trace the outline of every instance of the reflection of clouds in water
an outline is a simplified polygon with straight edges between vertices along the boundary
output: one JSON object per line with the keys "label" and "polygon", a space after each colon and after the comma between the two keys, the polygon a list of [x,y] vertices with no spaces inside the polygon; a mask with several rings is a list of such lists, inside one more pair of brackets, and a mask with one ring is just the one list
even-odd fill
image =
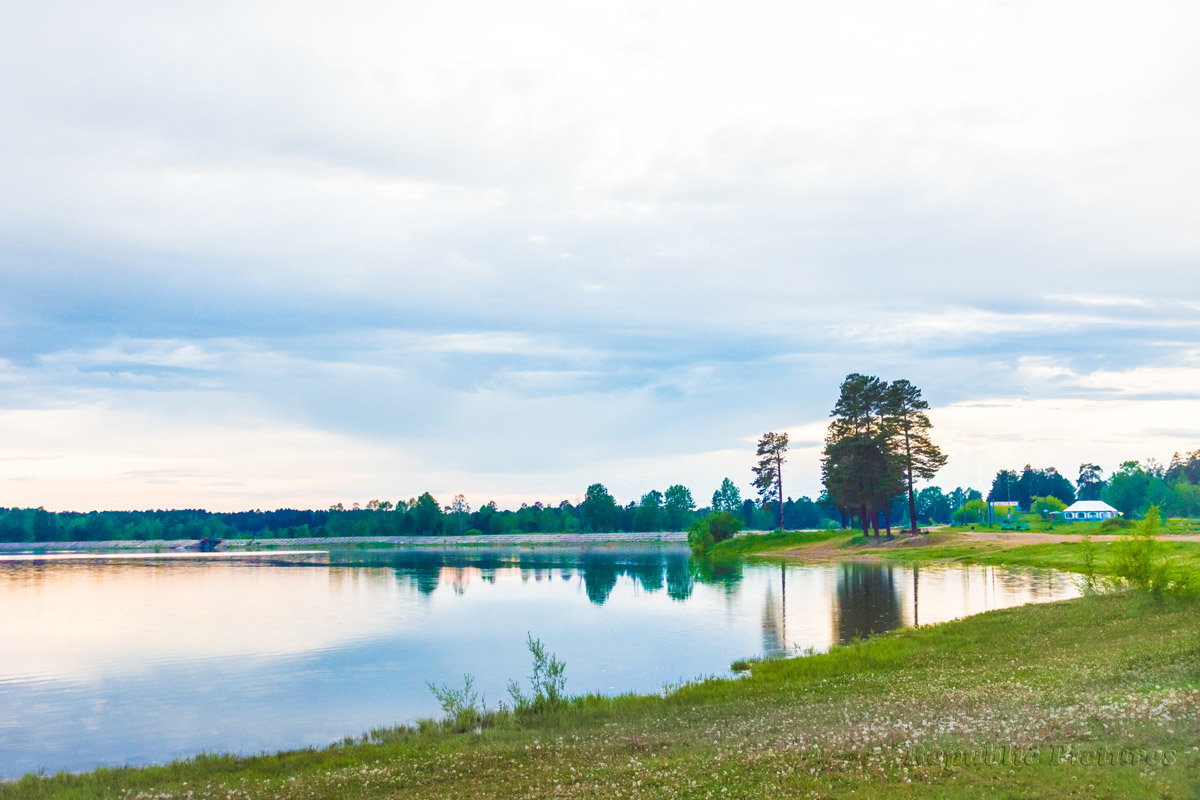
{"label": "reflection of clouds in water", "polygon": [[335,647],[404,626],[405,595],[387,570],[330,568],[325,566],[286,567],[228,563],[137,562],[125,561],[57,562],[52,568],[30,562],[5,564],[0,571],[0,606],[17,611],[0,616],[0,637],[7,653],[0,667],[0,680],[86,680],[146,670],[160,663],[235,656],[296,654]]}
{"label": "reflection of clouds in water", "polygon": [[862,578],[837,566],[801,567],[757,563],[731,568],[691,561],[685,548],[572,548],[349,551],[331,553],[330,564],[149,563],[133,560],[0,568],[0,604],[19,611],[0,618],[6,657],[0,675],[0,772],[5,769],[90,768],[99,763],[120,764],[131,758],[159,761],[208,749],[277,749],[325,743],[375,726],[437,713],[427,685],[471,673],[489,702],[506,696],[507,680],[528,675],[527,633],[541,639],[566,665],[570,693],[657,692],[665,685],[726,672],[733,659],[809,647],[821,651],[839,639],[838,621],[856,616],[878,624],[880,600],[890,622],[910,623],[919,594],[921,622],[1030,599],[1075,593],[1068,577],[979,567],[879,568]]}
{"label": "reflection of clouds in water", "polygon": [[[0,637],[7,645],[0,680],[86,680],[141,671],[162,663],[210,658],[303,654],[402,633],[436,615],[443,595],[491,603],[572,603],[580,599],[593,606],[644,604],[651,598],[692,606],[718,604],[724,617],[735,618],[747,602],[757,607],[764,654],[810,647],[820,650],[835,642],[911,624],[929,624],[995,608],[1078,594],[1070,577],[1050,571],[1013,571],[995,567],[938,566],[906,567],[860,564],[815,567],[735,566],[696,562],[679,549],[606,548],[595,550],[481,550],[368,551],[334,554],[332,565],[278,566],[226,563],[81,562],[5,564],[0,571],[0,603],[22,611],[0,617]],[[705,586],[705,597],[691,604],[697,586]]]}
{"label": "reflection of clouds in water", "polygon": [[1078,596],[1080,592],[1071,574],[1039,569],[1010,569],[994,566],[926,565],[893,569],[905,625],[932,624],[990,610],[1037,602]]}

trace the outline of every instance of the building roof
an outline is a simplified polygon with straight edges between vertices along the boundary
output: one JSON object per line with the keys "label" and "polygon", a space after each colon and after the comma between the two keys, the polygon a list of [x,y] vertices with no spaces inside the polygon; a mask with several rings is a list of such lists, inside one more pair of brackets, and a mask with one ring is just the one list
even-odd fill
{"label": "building roof", "polygon": [[1098,512],[1105,511],[1119,514],[1120,512],[1110,505],[1102,501],[1089,501],[1077,501],[1065,509],[1064,512]]}

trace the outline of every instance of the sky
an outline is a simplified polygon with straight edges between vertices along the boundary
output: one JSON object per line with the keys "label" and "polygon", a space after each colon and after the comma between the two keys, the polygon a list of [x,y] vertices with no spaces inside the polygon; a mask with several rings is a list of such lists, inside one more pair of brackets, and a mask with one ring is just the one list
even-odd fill
{"label": "sky", "polygon": [[791,434],[784,494],[818,496],[822,439],[842,380],[851,371],[910,381],[922,390],[948,463],[933,483],[986,489],[998,468],[1055,466],[1072,480],[1085,460],[1104,467],[1200,448],[1200,50],[1200,5],[1184,2],[762,2],[475,2],[94,2],[0,0],[0,506],[77,510],[155,508],[264,509],[463,493],[472,504],[576,500],[600,481],[623,503],[682,482],[703,506],[726,475],[749,496],[755,443],[766,430]]}

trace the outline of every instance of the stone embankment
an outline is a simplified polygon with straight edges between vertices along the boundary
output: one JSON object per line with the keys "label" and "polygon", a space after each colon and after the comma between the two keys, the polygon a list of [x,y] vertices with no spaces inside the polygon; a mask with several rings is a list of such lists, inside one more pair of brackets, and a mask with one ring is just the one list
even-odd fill
{"label": "stone embankment", "polygon": [[[254,538],[224,540],[220,546],[222,550],[234,550],[255,547],[339,546],[364,544],[408,546],[487,545],[513,545],[536,544],[575,546],[613,542],[628,543],[686,543],[686,532],[618,532],[613,533],[521,533],[497,535],[363,537]],[[195,549],[199,540],[177,539],[173,540],[124,540],[57,542],[28,542],[0,543],[0,552],[86,550],[132,549],[137,550],[180,550]]]}

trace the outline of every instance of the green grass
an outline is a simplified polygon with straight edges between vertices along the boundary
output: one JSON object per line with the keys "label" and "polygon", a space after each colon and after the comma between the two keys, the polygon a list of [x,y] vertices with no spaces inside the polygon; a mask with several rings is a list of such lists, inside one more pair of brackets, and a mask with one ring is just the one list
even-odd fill
{"label": "green grass", "polygon": [[[1021,518],[1028,523],[1030,532],[1052,533],[1062,535],[1090,535],[1119,534],[1130,531],[1138,521],[1119,518],[1114,520],[1076,521],[1068,523],[1060,521],[1052,524],[1037,514],[1022,514]],[[1168,533],[1193,533],[1200,532],[1200,520],[1181,518],[1172,518],[1165,521]],[[947,526],[939,530],[952,531],[967,531],[972,530],[1002,532],[1001,523],[989,524],[976,523],[974,524]]]}
{"label": "green grass", "polygon": [[842,530],[819,531],[776,531],[764,534],[752,533],[742,534],[718,543],[709,550],[709,556],[716,558],[728,558],[805,545],[838,538],[846,535]]}
{"label": "green grass", "polygon": [[[918,562],[946,560],[955,562],[1013,566],[1046,567],[1076,572],[1085,572],[1085,544],[1081,542],[1053,543],[1010,546],[995,542],[958,542],[940,545],[934,544],[923,547],[893,548],[874,551],[880,558],[908,562]],[[1159,539],[1178,569],[1193,571],[1200,579],[1200,542],[1172,541],[1168,536]],[[1092,543],[1096,557],[1095,570],[1100,573],[1110,572],[1110,555],[1114,542],[1098,541]]]}
{"label": "green grass", "polygon": [[[1110,524],[1106,527],[1103,521],[1078,521],[1069,523],[1059,522],[1052,524],[1035,514],[1021,514],[1022,519],[1029,524],[1029,531],[1037,533],[1052,533],[1062,535],[1077,535],[1118,534],[1122,532],[1121,526]],[[976,524],[946,526],[940,530],[956,532],[967,531],[981,531],[1004,532],[1000,522],[992,524],[974,523]]]}

